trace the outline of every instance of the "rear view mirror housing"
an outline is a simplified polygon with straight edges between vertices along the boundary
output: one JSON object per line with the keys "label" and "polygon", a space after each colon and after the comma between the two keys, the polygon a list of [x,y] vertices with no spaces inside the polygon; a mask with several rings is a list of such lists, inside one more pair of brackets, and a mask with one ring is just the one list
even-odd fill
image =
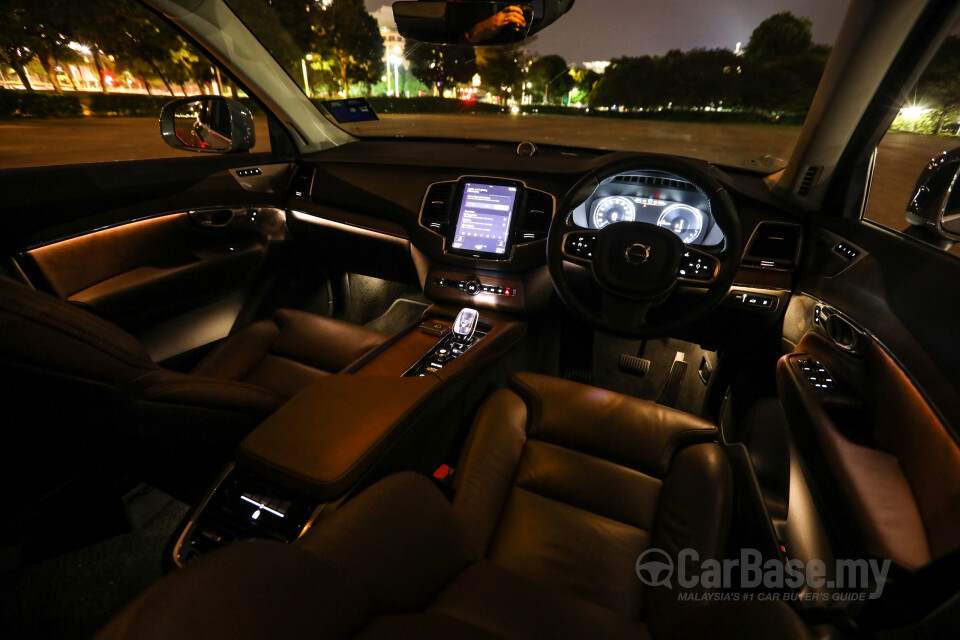
{"label": "rear view mirror housing", "polygon": [[408,1],[394,2],[393,13],[398,31],[405,39],[440,45],[495,45],[519,42],[542,30],[570,10],[575,0],[519,0],[515,2],[493,2],[485,0],[466,0],[459,2],[435,1]]}
{"label": "rear view mirror housing", "polygon": [[176,149],[205,153],[230,153],[246,151],[255,146],[255,131],[252,113],[247,107],[235,100],[219,96],[193,96],[172,101],[163,107],[160,117],[161,136],[168,145]]}

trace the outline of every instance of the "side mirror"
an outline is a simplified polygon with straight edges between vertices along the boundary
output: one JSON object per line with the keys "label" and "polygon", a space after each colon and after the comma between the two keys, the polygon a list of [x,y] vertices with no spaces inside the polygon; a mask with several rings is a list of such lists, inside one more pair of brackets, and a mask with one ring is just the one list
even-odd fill
{"label": "side mirror", "polygon": [[163,140],[174,149],[212,153],[229,153],[249,150],[255,143],[255,133],[252,112],[238,101],[218,96],[193,96],[172,101],[163,107],[160,118],[160,127]]}
{"label": "side mirror", "polygon": [[444,45],[497,45],[518,42],[540,31],[570,10],[576,0],[520,0],[516,2],[492,2],[484,0],[463,0],[459,2],[435,1],[407,1],[394,2],[393,13],[398,31],[404,38],[428,43]]}

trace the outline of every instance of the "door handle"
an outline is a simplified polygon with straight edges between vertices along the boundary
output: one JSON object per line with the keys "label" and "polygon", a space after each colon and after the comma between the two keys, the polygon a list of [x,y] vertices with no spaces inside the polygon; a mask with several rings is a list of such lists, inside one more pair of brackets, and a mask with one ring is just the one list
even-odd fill
{"label": "door handle", "polygon": [[209,209],[190,211],[189,214],[191,220],[201,226],[211,228],[220,228],[229,225],[239,213],[241,216],[245,215],[245,209],[231,209],[220,208],[216,209]]}
{"label": "door handle", "polygon": [[840,314],[837,310],[825,305],[816,305],[814,312],[814,324],[821,328],[830,340],[840,349],[858,357],[863,355],[870,341],[865,332],[854,323]]}

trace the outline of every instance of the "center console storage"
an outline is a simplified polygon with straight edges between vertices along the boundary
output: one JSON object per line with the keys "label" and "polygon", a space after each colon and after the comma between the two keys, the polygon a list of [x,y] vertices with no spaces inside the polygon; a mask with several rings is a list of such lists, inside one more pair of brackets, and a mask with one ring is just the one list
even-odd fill
{"label": "center console storage", "polygon": [[395,378],[382,376],[348,375],[332,375],[318,380],[283,406],[250,434],[241,445],[237,464],[322,501],[330,501],[344,494],[401,431],[417,410],[440,386],[440,381],[433,376]]}
{"label": "center console storage", "polygon": [[246,437],[235,460],[201,504],[191,514],[171,553],[174,564],[180,566],[194,557],[238,539],[260,536],[289,542],[297,539],[324,510],[332,508],[373,473],[377,462],[411,430],[411,425],[447,402],[444,392],[454,381],[474,377],[484,366],[500,358],[525,334],[526,324],[500,315],[465,309],[458,315],[441,307],[430,307],[420,325],[400,335],[353,372],[322,377],[300,392]]}

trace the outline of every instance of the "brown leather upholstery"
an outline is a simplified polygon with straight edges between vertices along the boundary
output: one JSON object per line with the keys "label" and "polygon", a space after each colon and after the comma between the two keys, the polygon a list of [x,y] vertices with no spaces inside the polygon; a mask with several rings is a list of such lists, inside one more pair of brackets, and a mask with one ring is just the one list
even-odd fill
{"label": "brown leather upholstery", "polygon": [[637,621],[644,617],[644,588],[635,573],[636,558],[653,545],[674,553],[687,546],[698,550],[702,558],[721,556],[725,542],[732,489],[729,466],[715,441],[718,429],[704,420],[649,402],[588,386],[526,372],[512,377],[509,388],[493,394],[478,414],[458,475],[453,508],[467,524],[473,549],[500,567],[587,602],[598,604]]}
{"label": "brown leather upholstery", "polygon": [[330,501],[345,495],[398,438],[403,429],[440,390],[441,382],[436,376],[393,377],[360,375],[328,375],[316,381],[270,416],[244,439],[238,452],[238,458],[244,467],[323,501]]}
{"label": "brown leather upholstery", "polygon": [[[82,458],[82,453],[119,447],[125,454],[136,447],[148,465],[173,466],[170,475],[175,478],[193,464],[204,460],[215,469],[250,429],[306,384],[329,371],[336,371],[386,338],[385,334],[294,311],[279,311],[275,320],[255,324],[230,337],[191,375],[165,370],[153,362],[139,341],[113,324],[78,307],[9,280],[0,278],[0,363],[6,375],[7,418],[12,425],[31,426],[26,433],[37,441],[25,450],[46,456],[49,448],[61,444],[62,456]],[[48,476],[52,470],[30,467],[38,461],[8,448],[11,459],[2,458],[4,473]],[[60,466],[65,461],[58,458],[50,467]]]}
{"label": "brown leather upholstery", "polygon": [[387,334],[343,321],[294,310],[283,309],[276,312],[272,319],[252,324],[231,337],[210,354],[194,371],[195,375],[219,379],[243,382],[271,390],[288,399],[313,381],[330,373],[338,372],[389,338]]}
{"label": "brown leather upholstery", "polygon": [[146,592],[99,634],[100,640],[170,638],[411,638],[500,640],[610,638],[808,638],[801,621],[781,602],[710,606],[678,602],[676,591],[658,587],[645,594],[634,571],[638,555],[652,543],[670,551],[693,545],[704,558],[718,555],[724,539],[731,492],[730,473],[711,424],[675,411],[613,393],[532,374],[517,375],[509,388],[493,394],[481,409],[459,468],[455,499],[451,506],[429,480],[411,472],[392,476],[367,489],[288,547],[265,541],[236,544],[193,563]]}
{"label": "brown leather upholstery", "polygon": [[[652,636],[644,623],[563,592],[544,580],[529,580],[476,555],[469,545],[466,526],[429,480],[410,472],[392,476],[366,490],[291,546],[263,540],[238,543],[213,553],[164,579],[128,606],[97,635],[98,640],[199,638],[241,640],[270,637],[297,639],[354,638],[366,640],[381,638],[556,640],[592,638],[643,640]],[[800,639],[809,637],[800,620],[781,602],[758,602],[716,606],[689,605],[676,624],[680,634],[665,637],[687,638]]]}

